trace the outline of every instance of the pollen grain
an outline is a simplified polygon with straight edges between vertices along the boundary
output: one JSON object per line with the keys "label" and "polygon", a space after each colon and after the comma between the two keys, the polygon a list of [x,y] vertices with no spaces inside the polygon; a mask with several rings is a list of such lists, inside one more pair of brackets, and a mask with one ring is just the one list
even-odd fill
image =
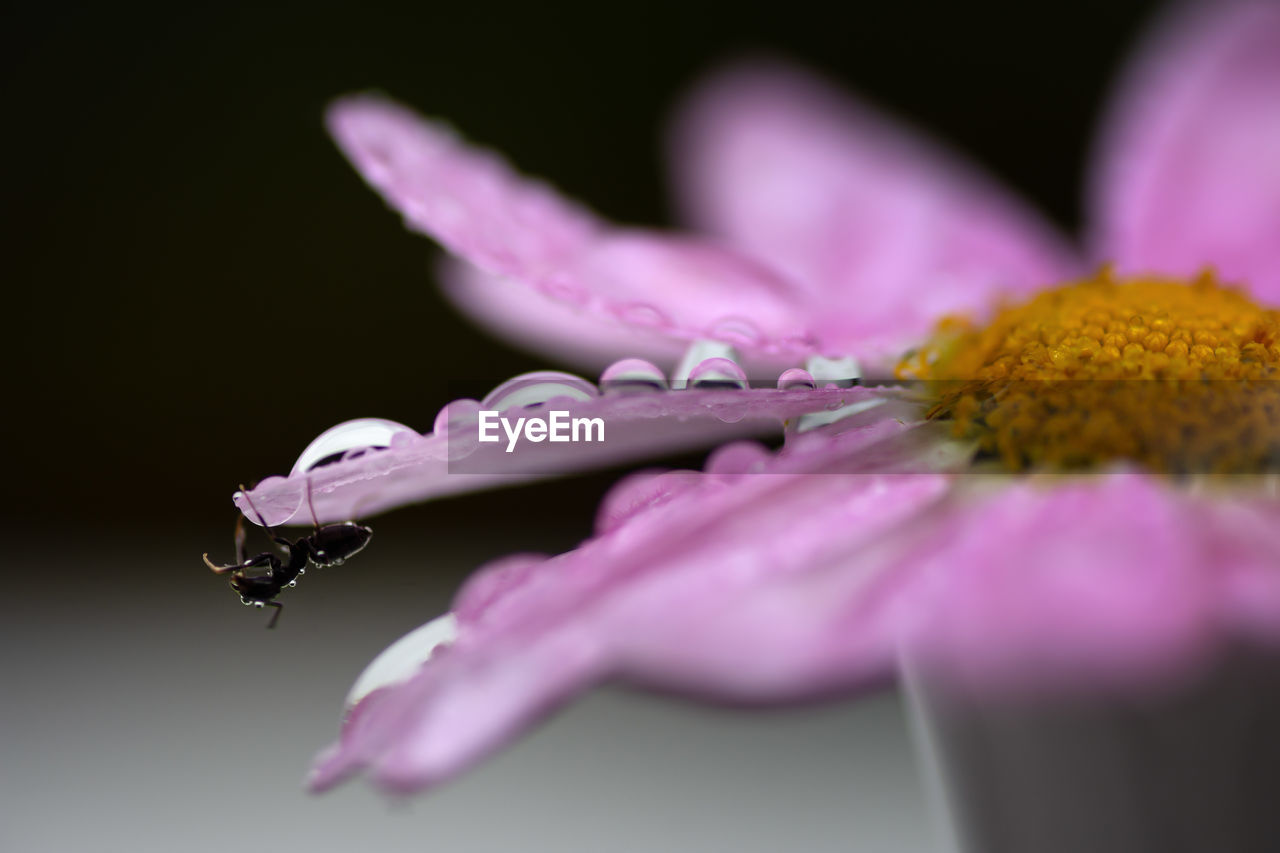
{"label": "pollen grain", "polygon": [[1280,454],[1280,311],[1261,307],[1240,291],[1223,285],[1209,272],[1190,282],[1151,278],[1118,280],[1105,268],[1094,277],[1043,292],[1024,304],[1002,308],[985,326],[954,318],[941,322],[931,343],[899,366],[900,375],[926,380],[935,401],[928,416],[952,422],[955,436],[976,441],[980,455],[1015,471],[1031,469],[1074,470],[1124,460],[1166,473],[1242,473],[1276,469]]}

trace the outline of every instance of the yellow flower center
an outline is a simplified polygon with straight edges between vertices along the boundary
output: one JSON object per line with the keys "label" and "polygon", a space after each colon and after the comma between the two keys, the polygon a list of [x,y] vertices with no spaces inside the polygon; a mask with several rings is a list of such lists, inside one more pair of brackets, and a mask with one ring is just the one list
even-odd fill
{"label": "yellow flower center", "polygon": [[900,365],[900,374],[928,380],[937,401],[928,416],[952,421],[956,437],[976,441],[980,457],[997,460],[1009,469],[1081,469],[1124,459],[1167,473],[1241,473],[1276,469],[1280,454],[1280,311],[1263,308],[1239,291],[1221,285],[1210,272],[1191,282],[1145,278],[1116,281],[1106,268],[1095,277],[1044,292],[1023,305],[1004,308],[984,327],[953,318],[942,321],[932,342]]}

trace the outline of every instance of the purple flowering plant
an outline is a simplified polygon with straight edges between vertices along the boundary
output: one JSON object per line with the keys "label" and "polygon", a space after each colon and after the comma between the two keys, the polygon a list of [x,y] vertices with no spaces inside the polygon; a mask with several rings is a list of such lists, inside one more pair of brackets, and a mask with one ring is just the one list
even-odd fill
{"label": "purple flowering plant", "polygon": [[[287,477],[269,477],[235,500],[251,522],[304,524],[342,520],[437,496],[694,447],[719,445],[702,471],[640,472],[620,482],[602,503],[593,537],[565,555],[516,555],[482,568],[459,592],[452,607],[375,659],[351,691],[340,740],[317,759],[309,785],[322,791],[361,771],[388,791],[415,792],[452,778],[585,687],[611,679],[736,703],[777,703],[874,688],[912,668],[996,690],[1042,685],[1155,683],[1187,677],[1233,643],[1280,645],[1280,503],[1273,483],[1277,410],[1198,407],[1182,422],[1099,388],[1132,378],[1186,388],[1201,380],[1268,381],[1280,363],[1280,7],[1242,1],[1183,8],[1150,34],[1117,89],[1097,146],[1088,191],[1092,227],[1077,245],[961,159],[798,69],[765,63],[726,69],[698,86],[680,109],[669,141],[690,231],[677,234],[613,225],[403,106],[369,95],[337,101],[327,119],[340,148],[393,209],[448,252],[441,283],[461,310],[516,342],[602,373],[599,383],[548,370],[444,407],[429,433],[372,418],[339,425],[316,440]],[[513,411],[554,400],[577,416],[601,417],[611,433],[601,447],[525,443],[507,454],[473,441],[479,410]],[[1056,383],[1066,402],[1049,405],[1019,384]],[[771,425],[785,434],[780,450],[743,439]],[[906,387],[881,380],[906,376],[925,383]],[[769,374],[777,388],[746,382]],[[474,474],[457,467],[484,458]]]}

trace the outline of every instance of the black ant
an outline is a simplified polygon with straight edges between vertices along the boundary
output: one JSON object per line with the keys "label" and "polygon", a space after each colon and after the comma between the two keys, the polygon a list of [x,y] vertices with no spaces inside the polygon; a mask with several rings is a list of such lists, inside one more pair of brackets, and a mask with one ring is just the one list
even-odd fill
{"label": "black ant", "polygon": [[230,587],[240,595],[243,605],[271,606],[276,609],[266,627],[270,629],[275,627],[284,606],[275,599],[285,588],[295,586],[298,577],[305,572],[308,560],[321,569],[339,565],[365,547],[373,534],[370,528],[351,521],[320,526],[316,518],[308,480],[307,499],[315,528],[311,534],[291,541],[274,533],[248,496],[248,491],[241,485],[240,490],[260,523],[278,546],[285,551],[285,559],[270,550],[247,558],[245,545],[244,514],[237,519],[235,534],[237,564],[221,566],[213,564],[205,553],[203,557],[205,564],[217,574],[231,573]]}

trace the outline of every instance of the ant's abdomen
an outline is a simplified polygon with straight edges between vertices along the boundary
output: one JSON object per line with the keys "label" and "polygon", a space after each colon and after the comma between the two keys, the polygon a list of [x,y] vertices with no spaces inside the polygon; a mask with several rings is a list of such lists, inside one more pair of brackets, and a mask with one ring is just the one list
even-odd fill
{"label": "ant's abdomen", "polygon": [[318,530],[306,540],[312,561],[318,566],[328,567],[340,564],[364,548],[371,538],[370,528],[351,522],[328,525]]}

